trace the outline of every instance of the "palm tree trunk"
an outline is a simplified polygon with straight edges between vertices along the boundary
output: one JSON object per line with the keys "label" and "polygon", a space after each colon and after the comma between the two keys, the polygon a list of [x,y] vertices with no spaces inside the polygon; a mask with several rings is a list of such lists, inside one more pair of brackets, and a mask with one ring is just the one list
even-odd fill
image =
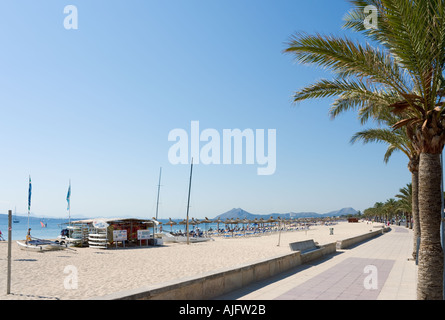
{"label": "palm tree trunk", "polygon": [[417,257],[417,242],[420,235],[419,209],[418,204],[418,176],[419,174],[417,170],[416,171],[412,171],[412,206],[413,228],[413,252],[412,254],[414,259],[418,258]]}
{"label": "palm tree trunk", "polygon": [[420,234],[421,237],[419,249],[418,279],[417,296],[418,300],[443,300],[443,251],[441,245],[440,229],[441,221],[441,187],[442,171],[440,159],[440,154],[421,153],[419,167],[418,187]]}

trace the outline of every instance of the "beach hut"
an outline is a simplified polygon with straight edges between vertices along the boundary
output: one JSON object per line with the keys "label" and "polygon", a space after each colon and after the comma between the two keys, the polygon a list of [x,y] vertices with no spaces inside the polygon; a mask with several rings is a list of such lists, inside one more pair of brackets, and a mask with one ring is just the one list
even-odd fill
{"label": "beach hut", "polygon": [[[100,248],[106,249],[112,244],[120,242],[123,246],[125,242],[129,247],[137,243],[138,237],[138,230],[147,230],[154,227],[156,225],[155,221],[149,219],[129,218],[113,218],[107,219],[93,219],[74,221],[71,224],[87,224],[89,232],[88,237],[88,243],[89,247]],[[115,237],[119,236],[119,238]]]}

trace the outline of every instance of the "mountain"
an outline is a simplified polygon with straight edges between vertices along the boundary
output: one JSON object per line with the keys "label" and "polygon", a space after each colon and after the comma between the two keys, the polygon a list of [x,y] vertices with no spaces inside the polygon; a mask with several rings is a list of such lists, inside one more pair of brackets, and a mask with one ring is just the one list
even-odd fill
{"label": "mountain", "polygon": [[350,207],[346,207],[348,208],[343,208],[339,210],[330,212],[325,214],[325,215],[336,216],[349,215],[349,214],[353,215],[358,213],[358,211]]}
{"label": "mountain", "polygon": [[356,214],[359,212],[353,208],[347,207],[349,208],[342,208],[342,209],[322,214],[313,212],[299,212],[279,213],[263,214],[265,215],[253,214],[248,212],[240,208],[234,208],[226,212],[216,216],[215,219],[219,218],[222,220],[235,218],[244,219],[244,218],[251,219],[259,218],[267,219],[272,216],[274,218],[280,217],[285,219],[292,218],[319,218],[326,217],[339,216],[351,214]]}
{"label": "mountain", "polygon": [[221,220],[225,220],[228,218],[235,218],[245,219],[243,218],[252,219],[259,218],[259,215],[255,215],[248,212],[240,208],[234,208],[222,214],[218,215],[215,219],[220,218]]}

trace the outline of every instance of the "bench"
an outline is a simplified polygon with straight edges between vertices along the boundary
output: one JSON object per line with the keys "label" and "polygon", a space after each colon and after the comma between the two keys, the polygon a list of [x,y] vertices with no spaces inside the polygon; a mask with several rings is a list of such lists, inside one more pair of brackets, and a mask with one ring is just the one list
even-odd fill
{"label": "bench", "polygon": [[319,248],[312,239],[310,240],[308,240],[290,243],[289,244],[291,251],[299,251],[302,253],[315,250]]}

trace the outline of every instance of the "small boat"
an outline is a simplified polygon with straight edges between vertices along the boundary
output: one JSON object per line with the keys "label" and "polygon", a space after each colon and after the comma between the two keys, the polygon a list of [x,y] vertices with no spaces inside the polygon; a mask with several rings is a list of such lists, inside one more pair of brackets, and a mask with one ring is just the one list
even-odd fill
{"label": "small boat", "polygon": [[[187,236],[176,236],[169,233],[164,232],[156,234],[156,236],[160,236],[162,240],[166,243],[170,242],[177,243],[187,243]],[[189,242],[191,243],[206,242],[211,240],[212,241],[216,241],[212,238],[202,237],[189,237]]]}
{"label": "small boat", "polygon": [[57,239],[61,245],[66,244],[70,246],[83,246],[84,244],[88,244],[88,226],[83,224],[78,225],[69,225],[62,229],[60,234]]}
{"label": "small boat", "polygon": [[17,217],[16,214],[16,208],[14,214],[13,219],[13,223],[19,223],[20,222]]}
{"label": "small boat", "polygon": [[40,221],[41,226],[42,228],[46,228],[47,227],[47,223],[45,223],[42,221]]}
{"label": "small boat", "polygon": [[34,240],[28,241],[28,243],[25,242],[27,241],[17,241],[17,243],[20,247],[22,250],[26,250],[42,252],[45,251],[62,250],[67,248],[66,246],[54,241],[49,240],[35,239]]}

